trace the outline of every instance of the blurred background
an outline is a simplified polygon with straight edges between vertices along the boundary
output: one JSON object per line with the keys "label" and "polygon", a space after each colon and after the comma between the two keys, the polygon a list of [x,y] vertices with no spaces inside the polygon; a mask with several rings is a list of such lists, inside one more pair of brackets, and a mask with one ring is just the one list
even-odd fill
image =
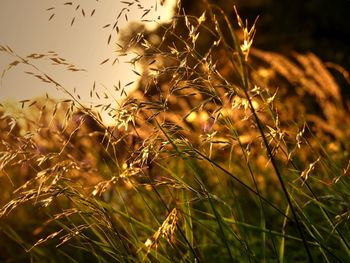
{"label": "blurred background", "polygon": [[[29,1],[0,1],[0,44],[9,47],[20,56],[24,56],[34,53],[46,53],[53,50],[60,56],[84,71],[78,72],[69,71],[49,61],[41,62],[40,67],[44,71],[53,75],[70,91],[76,90],[84,102],[90,102],[89,91],[95,81],[98,92],[104,93],[113,92],[113,86],[120,80],[125,84],[130,82],[137,77],[130,69],[128,62],[131,57],[119,57],[117,63],[111,65],[117,56],[116,51],[119,34],[111,26],[103,27],[115,22],[118,15],[122,12],[122,16],[118,20],[118,32],[127,32],[128,25],[140,22],[140,18],[154,20],[161,23],[169,21],[176,3],[172,0],[160,1],[141,1],[143,9],[135,4],[130,6],[120,1],[77,1],[69,2],[65,1],[43,2],[35,0]],[[350,30],[350,21],[347,16],[350,6],[350,0],[340,0],[328,1],[324,0],[294,1],[264,0],[242,0],[240,1],[213,1],[233,15],[233,2],[238,6],[241,16],[248,19],[250,24],[259,16],[254,46],[261,49],[280,52],[286,54],[295,51],[302,52],[311,51],[315,53],[325,62],[334,62],[348,69],[350,65]],[[49,87],[31,76],[22,72],[30,70],[24,66],[19,67],[6,73],[1,82],[0,95],[0,101],[31,99],[38,96],[42,96],[46,93],[55,97],[66,97],[62,92],[57,92],[54,87]],[[202,0],[193,1],[183,0],[182,5],[187,14],[201,15],[204,5]],[[2,51],[0,55],[0,68],[3,70],[15,59]],[[149,22],[145,24],[148,30],[154,30],[157,24]],[[110,58],[108,62],[100,65],[102,61]],[[348,95],[347,88],[344,88],[344,94]],[[144,15],[146,9],[151,10]],[[348,86],[343,82],[343,87]]]}
{"label": "blurred background", "polygon": [[[238,0],[233,2],[238,6],[240,14],[243,19],[247,18],[250,25],[252,25],[256,17],[260,16],[257,23],[257,32],[255,37],[253,46],[265,50],[278,52],[288,56],[293,51],[304,53],[310,51],[316,54],[322,61],[336,63],[348,70],[350,66],[350,19],[348,19],[348,13],[350,9],[350,0],[336,0],[332,1],[322,0],[310,0],[306,1],[300,0],[291,1],[281,0]],[[201,15],[201,8],[199,8],[199,1],[192,1],[182,1],[187,12],[197,15]],[[234,22],[234,12],[228,12],[233,9],[233,5],[231,1],[210,1],[220,6],[230,14]],[[338,72],[334,72],[343,89],[343,95],[350,96],[349,85]]]}
{"label": "blurred background", "polygon": [[[153,20],[157,22],[145,22],[145,26],[150,29],[154,28],[157,23],[168,22],[172,15],[172,1],[168,1],[161,5],[156,1],[140,1],[140,6],[136,5],[129,6],[121,1],[97,1],[93,0],[83,1],[54,1],[44,2],[36,0],[26,1],[14,0],[16,1],[0,1],[0,45],[9,47],[18,55],[24,57],[31,54],[48,54],[48,51],[54,51],[61,58],[65,59],[79,69],[83,69],[85,71],[74,72],[67,69],[49,59],[38,61],[37,65],[39,69],[51,75],[71,92],[75,89],[85,103],[90,101],[89,90],[96,81],[96,90],[102,94],[114,91],[112,87],[120,81],[125,84],[135,79],[136,75],[132,72],[128,63],[130,56],[121,57],[112,65],[117,56],[116,52],[118,39],[118,32],[125,30],[128,24],[142,19]],[[67,97],[64,93],[56,91],[55,87],[43,83],[24,72],[32,70],[29,66],[18,65],[3,76],[0,89],[0,101],[33,99],[38,96],[43,96],[47,93],[51,96],[58,98]],[[15,60],[15,57],[5,52],[0,52],[0,71],[6,70],[8,64]],[[101,65],[109,57],[109,61]],[[111,27],[117,22],[116,28]],[[146,14],[145,10],[149,10]]]}

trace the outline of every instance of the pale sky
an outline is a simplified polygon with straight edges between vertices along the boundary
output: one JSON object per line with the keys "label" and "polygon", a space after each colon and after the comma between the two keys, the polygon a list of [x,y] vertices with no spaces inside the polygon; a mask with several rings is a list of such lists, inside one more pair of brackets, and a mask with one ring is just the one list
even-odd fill
{"label": "pale sky", "polygon": [[[90,101],[90,90],[96,80],[96,89],[102,98],[104,92],[111,92],[114,97],[119,95],[113,91],[113,87],[120,80],[122,85],[134,80],[138,77],[130,69],[129,64],[125,63],[126,58],[120,58],[120,63],[112,66],[112,60],[116,58],[117,40],[116,32],[114,29],[109,46],[107,44],[108,38],[113,28],[102,28],[107,24],[114,24],[120,11],[125,7],[131,10],[127,12],[128,22],[135,20],[139,21],[144,12],[138,9],[137,3],[129,7],[120,0],[82,0],[78,1],[60,0],[49,1],[35,0],[0,0],[0,45],[8,46],[19,55],[24,57],[32,53],[46,53],[53,50],[61,57],[80,68],[85,69],[87,72],[72,72],[65,70],[62,66],[52,65],[52,61],[43,61],[36,64],[40,70],[46,73],[62,84],[71,92],[75,89],[85,103]],[[23,72],[34,70],[27,66],[19,65],[5,74],[0,87],[0,101],[30,99],[47,94],[53,97],[65,97],[64,93],[55,91],[54,85],[44,84],[39,80]],[[166,1],[164,6],[159,5],[161,0],[140,0],[140,4],[152,10],[142,19],[151,19],[156,20],[160,15],[161,21],[170,19],[173,0]],[[15,58],[3,52],[0,52],[0,76],[3,71]],[[122,30],[127,24],[124,13],[118,21],[118,27]],[[103,65],[99,64],[108,57],[112,59]],[[96,9],[94,15],[90,16],[93,9]],[[75,18],[73,26],[70,25],[74,16]],[[72,5],[63,5],[67,2],[72,2]],[[49,17],[54,13],[54,17],[49,21]],[[56,8],[47,12],[50,7]],[[156,4],[158,12],[154,12]],[[80,4],[78,11],[74,10]],[[82,8],[84,9],[85,17],[83,16]]]}

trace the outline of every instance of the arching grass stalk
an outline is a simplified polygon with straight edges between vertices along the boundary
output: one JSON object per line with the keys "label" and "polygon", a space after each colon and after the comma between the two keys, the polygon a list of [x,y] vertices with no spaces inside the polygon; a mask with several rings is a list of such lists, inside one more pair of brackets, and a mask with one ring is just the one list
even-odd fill
{"label": "arching grass stalk", "polygon": [[[223,16],[226,23],[229,29],[233,42],[235,50],[238,52],[238,56],[241,69],[241,73],[243,89],[244,94],[248,102],[251,111],[253,115],[260,134],[262,138],[270,160],[278,179],[284,193],[286,199],[289,205],[299,233],[301,238],[303,241],[304,247],[310,262],[313,262],[312,256],[305,237],[300,224],[297,214],[293,205],[284,181],[282,177],[281,173],[278,167],[267,139],[264,133],[264,129],[258,116],[256,112],[251,99],[249,95],[249,84],[247,70],[248,70],[247,63],[242,50],[240,44],[229,19],[220,7],[213,5],[209,5],[208,9],[211,13],[212,17],[214,17],[211,8],[218,9]],[[232,63],[235,64],[235,61],[230,49],[228,49],[229,45],[225,44],[226,48],[228,52],[229,57]],[[225,39],[219,25],[217,25],[218,33],[223,40]],[[236,11],[237,17],[238,15]]]}
{"label": "arching grass stalk", "polygon": [[[315,202],[321,211],[322,214],[325,218],[334,231],[338,234],[339,238],[340,241],[347,254],[350,256],[350,247],[347,241],[344,236],[341,232],[336,226],[331,217],[327,211],[322,205],[322,203],[319,198],[316,194],[309,182],[305,180],[304,183],[307,188],[316,202]],[[288,151],[289,153],[289,148],[285,141],[284,142],[284,146],[285,146],[287,150],[286,150],[282,148],[281,149],[283,153],[286,157],[288,161],[291,165],[296,171],[300,170],[294,161],[290,158],[289,159]],[[313,137],[318,143],[320,147],[323,151],[327,158],[331,158],[323,147],[322,145],[313,134],[313,132],[311,131],[309,126],[308,126],[306,122],[305,125],[313,136]],[[269,111],[275,122],[276,120],[276,116],[278,117],[275,113],[271,107],[271,105],[269,105]]]}
{"label": "arching grass stalk", "polygon": [[[196,173],[192,163],[188,161],[188,160],[185,156],[186,163],[195,173],[196,178],[200,185],[203,191],[202,195],[205,195],[209,202],[210,207],[213,211],[215,218],[219,228],[220,235],[222,240],[225,245],[227,252],[232,263],[234,260],[229,243],[230,243],[225,233],[224,228],[228,228],[223,218],[217,210],[213,202],[212,196],[205,187],[204,183],[198,174]],[[196,149],[191,147],[192,150],[204,159],[210,162],[214,166],[215,166],[229,175],[243,186],[255,194],[261,197],[261,199],[265,201],[278,211],[283,214],[284,213],[266,199],[260,196],[260,193],[257,192],[229,172]],[[162,132],[169,142],[174,148],[177,153],[181,156],[185,155],[177,146],[173,140],[162,127],[155,118],[155,122],[157,126]],[[235,238],[242,244],[245,242],[239,236],[234,233]],[[250,260],[250,258],[248,252],[248,256]]]}
{"label": "arching grass stalk", "polygon": [[[214,166],[232,178],[249,191],[257,196],[262,200],[273,208],[283,216],[293,222],[295,221],[287,215],[276,206],[264,197],[258,192],[245,183],[236,176],[231,173],[223,167],[217,163],[212,160],[204,154],[195,148],[192,148],[193,151],[201,157],[212,164]],[[174,148],[178,154],[183,155],[183,153],[181,152],[173,141],[166,132],[161,126],[157,120],[155,119],[156,124],[157,126],[166,137],[170,143]]]}

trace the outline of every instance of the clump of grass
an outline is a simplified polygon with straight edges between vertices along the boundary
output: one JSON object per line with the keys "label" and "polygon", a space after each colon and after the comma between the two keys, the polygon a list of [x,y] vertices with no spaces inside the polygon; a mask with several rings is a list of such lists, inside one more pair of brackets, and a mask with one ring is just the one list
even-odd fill
{"label": "clump of grass", "polygon": [[[2,125],[7,132],[2,135],[0,167],[7,180],[12,182],[3,198],[7,200],[0,211],[2,220],[1,228],[4,235],[24,248],[35,261],[53,256],[58,260],[82,261],[92,258],[99,262],[118,261],[166,262],[183,261],[201,262],[212,261],[346,261],[350,254],[348,222],[349,218],[349,183],[347,178],[349,171],[347,132],[341,125],[348,127],[348,108],[341,100],[339,87],[323,63],[313,54],[295,54],[291,57],[254,49],[255,23],[249,28],[234,9],[236,21],[231,21],[219,7],[208,4],[201,17],[193,17],[179,12],[171,25],[163,26],[162,41],[153,43],[147,31],[133,35],[121,50],[122,54],[129,51],[139,54],[131,62],[143,66],[139,87],[116,107],[109,105],[99,107],[111,113],[116,123],[114,127],[106,127],[97,113],[83,105],[77,96],[58,104],[47,98],[34,104],[25,101],[40,118],[31,119],[25,114],[19,118],[2,114]],[[21,225],[11,221],[17,210],[28,219],[35,218],[28,239],[23,235]],[[42,72],[40,76],[67,92],[68,91],[51,77]],[[212,42],[205,48],[199,44],[209,36]],[[6,46],[3,51],[10,52]]]}

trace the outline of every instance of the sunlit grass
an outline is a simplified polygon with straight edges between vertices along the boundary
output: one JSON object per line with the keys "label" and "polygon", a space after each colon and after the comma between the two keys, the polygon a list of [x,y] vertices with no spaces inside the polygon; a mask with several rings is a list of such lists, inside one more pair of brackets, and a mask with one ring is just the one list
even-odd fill
{"label": "sunlit grass", "polygon": [[[140,87],[115,107],[107,105],[84,106],[76,94],[71,94],[71,99],[58,102],[47,97],[36,101],[22,101],[24,110],[20,115],[8,114],[4,110],[1,116],[1,172],[1,232],[5,257],[17,257],[18,262],[27,260],[40,261],[50,259],[54,261],[141,262],[256,262],[346,261],[350,256],[348,220],[349,216],[349,183],[347,177],[349,172],[348,141],[349,130],[348,109],[341,99],[339,86],[320,59],[312,54],[293,54],[289,57],[252,48],[255,26],[249,27],[235,12],[236,21],[231,21],[219,7],[209,5],[204,13],[198,18],[179,13],[172,24],[164,28],[163,42],[154,43],[144,34],[133,35],[122,52],[131,51],[140,54],[131,62],[144,66]],[[95,110],[101,108],[114,119],[115,125],[108,128]],[[64,87],[43,72],[39,72],[42,78],[65,92]],[[214,39],[207,48],[196,47],[203,37]],[[28,253],[19,255],[20,250]]]}

